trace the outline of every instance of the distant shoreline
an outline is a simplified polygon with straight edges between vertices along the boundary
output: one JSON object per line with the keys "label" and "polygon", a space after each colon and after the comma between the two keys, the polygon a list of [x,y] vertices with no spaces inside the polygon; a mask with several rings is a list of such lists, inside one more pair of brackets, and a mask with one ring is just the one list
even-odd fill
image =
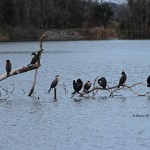
{"label": "distant shoreline", "polygon": [[19,41],[38,41],[43,33],[46,32],[48,32],[48,37],[45,39],[48,41],[68,41],[85,40],[100,40],[117,38],[117,34],[115,30],[115,29],[99,27],[95,27],[95,28],[76,29],[52,29],[45,31],[46,30],[30,29],[26,29],[16,28],[14,29],[1,32],[0,33],[0,42],[5,42],[14,41],[18,42]]}
{"label": "distant shoreline", "polygon": [[129,31],[119,31],[113,28],[95,27],[94,28],[68,29],[50,29],[48,30],[30,29],[15,28],[11,29],[2,31],[1,29],[0,34],[0,42],[14,42],[33,41],[39,41],[40,38],[43,33],[46,32],[48,33],[48,38],[47,36],[46,41],[70,41],[89,40],[101,40],[120,39],[150,39],[150,36],[144,33],[144,31],[139,31],[138,34],[139,37],[137,37],[137,31],[136,33]]}

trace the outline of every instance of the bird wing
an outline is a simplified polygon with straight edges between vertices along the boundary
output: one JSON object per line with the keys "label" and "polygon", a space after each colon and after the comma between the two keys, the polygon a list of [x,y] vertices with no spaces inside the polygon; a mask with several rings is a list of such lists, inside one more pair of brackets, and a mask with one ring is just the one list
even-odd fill
{"label": "bird wing", "polygon": [[57,86],[58,82],[58,80],[54,79],[56,80],[53,80],[52,84],[51,82],[51,88],[55,88]]}
{"label": "bird wing", "polygon": [[76,90],[76,83],[74,79],[73,82],[73,89]]}
{"label": "bird wing", "polygon": [[86,90],[88,87],[88,83],[86,82],[84,86],[84,90]]}
{"label": "bird wing", "polygon": [[30,64],[35,64],[38,60],[38,56],[37,55],[33,55],[35,56],[33,57]]}
{"label": "bird wing", "polygon": [[11,63],[7,63],[6,66],[6,71],[9,72],[11,71]]}
{"label": "bird wing", "polygon": [[76,91],[78,92],[82,89],[83,83],[81,82],[82,83],[77,83],[76,86]]}
{"label": "bird wing", "polygon": [[123,85],[126,80],[126,76],[125,75],[121,77],[119,83],[119,85]]}

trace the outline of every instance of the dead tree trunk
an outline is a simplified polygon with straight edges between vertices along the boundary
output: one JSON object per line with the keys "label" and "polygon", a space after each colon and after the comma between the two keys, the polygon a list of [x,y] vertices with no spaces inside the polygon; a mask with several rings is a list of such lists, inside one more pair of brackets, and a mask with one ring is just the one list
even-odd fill
{"label": "dead tree trunk", "polygon": [[[29,96],[31,96],[33,94],[36,83],[37,75],[37,69],[35,69],[34,77],[31,89],[28,95]],[[42,52],[43,51],[42,46],[43,38],[46,36],[45,33],[41,36],[40,41],[39,47],[40,45],[40,51]],[[40,58],[41,56],[41,52],[39,56]],[[39,65],[40,65],[40,64],[39,63]]]}
{"label": "dead tree trunk", "polygon": [[34,77],[34,81],[33,82],[32,87],[28,95],[29,96],[31,96],[34,91],[35,83],[36,85],[37,73],[37,69],[35,69]]}

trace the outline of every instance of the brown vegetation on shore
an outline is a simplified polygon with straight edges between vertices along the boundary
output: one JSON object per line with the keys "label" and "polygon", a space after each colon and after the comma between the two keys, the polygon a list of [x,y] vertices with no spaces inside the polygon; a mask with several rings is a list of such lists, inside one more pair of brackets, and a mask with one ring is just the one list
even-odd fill
{"label": "brown vegetation on shore", "polygon": [[3,35],[5,34],[0,33],[0,41],[9,41],[9,36],[7,35]]}
{"label": "brown vegetation on shore", "polygon": [[[112,39],[117,37],[117,33],[115,29],[111,28],[97,27],[93,27],[95,28],[84,28],[66,29],[52,29],[48,30],[49,34],[49,36],[47,39],[47,40],[52,41],[57,40],[55,41],[64,40],[97,40],[108,39]],[[0,33],[0,41],[35,41],[39,40],[41,33],[41,32],[45,32],[43,30],[33,29],[34,28],[30,29],[23,28],[25,29],[19,28],[13,28],[6,31],[5,32],[7,33]]]}
{"label": "brown vegetation on shore", "polygon": [[112,39],[117,37],[117,34],[115,29],[101,27],[97,27],[95,28],[91,28],[89,31],[89,37],[90,35],[89,39],[94,40],[108,39]]}

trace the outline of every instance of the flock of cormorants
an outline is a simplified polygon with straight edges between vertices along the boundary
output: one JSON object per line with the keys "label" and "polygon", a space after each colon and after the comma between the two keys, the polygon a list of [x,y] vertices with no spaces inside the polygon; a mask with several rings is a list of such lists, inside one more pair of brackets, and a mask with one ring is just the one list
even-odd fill
{"label": "flock of cormorants", "polygon": [[[79,92],[82,88],[83,87],[83,90],[86,94],[90,88],[92,83],[89,81],[87,81],[84,85],[84,87],[83,84],[83,83],[81,79],[79,78],[80,79],[75,80],[77,81],[73,80],[73,86],[74,92],[71,94],[74,94],[79,93]],[[102,78],[98,79],[98,83],[100,86],[101,87],[104,89],[106,89],[107,83],[107,81],[105,77],[100,77]],[[59,80],[59,75],[56,75],[55,79],[53,80],[50,86],[50,89],[47,91],[50,92],[53,87],[55,90]],[[120,74],[122,75],[119,81],[118,88],[121,86],[123,86],[127,78],[127,77],[124,71]],[[150,76],[149,79],[150,81]]]}
{"label": "flock of cormorants", "polygon": [[[79,78],[80,79],[75,80],[77,81],[73,80],[73,86],[74,92],[71,94],[74,94],[79,93],[79,92],[82,88],[83,87],[85,92],[86,92],[90,89],[91,85],[91,83],[92,82],[88,81],[84,84],[84,88],[83,85],[83,83],[81,79]],[[30,63],[31,64],[26,65],[29,66],[35,64],[37,61],[40,65],[40,53],[32,53],[31,56],[34,55]],[[100,77],[102,78],[98,79],[98,82],[99,86],[103,88],[104,89],[106,89],[107,83],[107,81],[105,77]],[[119,81],[118,88],[121,86],[123,86],[127,78],[127,77],[124,71],[120,74],[122,75]],[[53,87],[55,90],[59,80],[59,75],[56,75],[55,80],[52,81],[54,82],[52,82],[49,90],[47,91],[50,92]],[[6,60],[6,68],[7,76],[9,76],[11,71],[12,66],[10,60]],[[147,87],[150,87],[150,75],[147,79]]]}
{"label": "flock of cormorants", "polygon": [[[80,79],[75,80],[77,81],[73,80],[73,86],[74,92],[71,94],[74,94],[79,93],[79,92],[82,88],[83,87],[83,90],[86,94],[90,88],[92,83],[89,81],[87,81],[84,85],[84,87],[83,85],[83,81],[79,78]],[[119,87],[124,85],[127,78],[127,76],[125,72],[123,71],[121,74],[121,79],[120,77],[119,83],[117,87],[119,88],[121,88]],[[103,88],[104,89],[106,89],[107,83],[107,81],[105,77],[101,77],[99,80],[98,78],[98,82],[99,86]],[[58,83],[59,79],[59,75],[57,75],[51,84],[50,89],[47,91],[50,92],[53,87],[55,90]],[[147,87],[150,87],[150,75],[147,79]]]}
{"label": "flock of cormorants", "polygon": [[[80,93],[78,92],[82,89],[83,83],[81,80],[81,79],[76,80],[78,81],[73,80],[73,84],[74,92],[71,94]],[[100,77],[102,78],[98,79],[98,83],[100,87],[103,87],[101,88],[106,89],[107,83],[107,81],[105,77]],[[123,70],[122,75],[119,81],[118,88],[121,86],[123,86],[127,78],[127,77],[124,71]],[[90,89],[91,85],[91,83],[92,82],[88,81],[84,84],[84,91],[86,92]]]}

